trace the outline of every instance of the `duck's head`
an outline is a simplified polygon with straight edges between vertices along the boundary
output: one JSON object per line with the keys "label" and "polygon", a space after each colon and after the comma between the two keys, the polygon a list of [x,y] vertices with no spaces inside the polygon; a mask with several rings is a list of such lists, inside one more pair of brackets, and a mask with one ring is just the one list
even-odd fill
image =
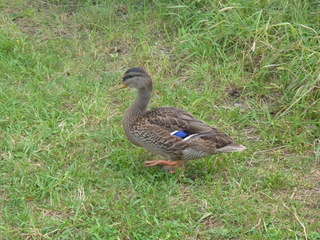
{"label": "duck's head", "polygon": [[110,90],[110,91],[114,91],[120,89],[129,87],[130,88],[143,89],[152,90],[152,82],[151,78],[149,74],[145,69],[137,67],[133,67],[133,68],[128,69],[125,73],[123,77],[123,83],[111,89]]}

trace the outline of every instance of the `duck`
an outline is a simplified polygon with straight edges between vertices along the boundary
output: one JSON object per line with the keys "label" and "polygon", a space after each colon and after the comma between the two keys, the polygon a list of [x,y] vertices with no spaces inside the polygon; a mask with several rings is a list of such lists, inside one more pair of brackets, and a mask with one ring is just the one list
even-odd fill
{"label": "duck", "polygon": [[145,167],[159,166],[163,169],[173,173],[178,169],[184,167],[185,162],[206,157],[220,153],[228,153],[242,151],[246,149],[246,147],[238,143],[225,133],[197,118],[187,111],[174,107],[161,107],[149,110],[148,109],[151,100],[153,87],[151,75],[143,68],[138,67],[134,67],[127,70],[124,74],[121,83],[108,91],[114,91],[125,88],[133,88],[137,90],[137,94],[135,99],[129,108],[125,112],[122,123],[126,137],[133,144],[143,148],[155,155],[160,156],[165,159],[148,160],[144,162]]}

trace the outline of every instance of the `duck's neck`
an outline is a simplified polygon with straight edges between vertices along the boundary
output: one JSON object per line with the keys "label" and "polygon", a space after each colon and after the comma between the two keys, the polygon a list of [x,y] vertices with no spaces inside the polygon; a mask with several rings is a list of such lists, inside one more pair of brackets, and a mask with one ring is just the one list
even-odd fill
{"label": "duck's neck", "polygon": [[133,123],[139,118],[144,115],[150,102],[152,89],[148,89],[144,88],[145,89],[138,89],[136,98],[132,105],[129,107],[125,114],[124,118],[123,123],[125,126],[125,128],[129,126]]}

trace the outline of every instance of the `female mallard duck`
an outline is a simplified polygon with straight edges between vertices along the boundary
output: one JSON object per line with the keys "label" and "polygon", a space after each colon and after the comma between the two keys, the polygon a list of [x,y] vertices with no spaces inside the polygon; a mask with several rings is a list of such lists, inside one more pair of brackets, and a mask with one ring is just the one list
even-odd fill
{"label": "female mallard duck", "polygon": [[168,158],[171,161],[161,160],[145,161],[145,166],[149,166],[162,165],[164,169],[174,172],[176,168],[182,167],[185,161],[206,157],[217,153],[241,151],[247,148],[235,142],[226,134],[196,118],[186,111],[173,107],[162,107],[146,111],[150,102],[152,90],[152,81],[150,76],[144,69],[135,67],[126,71],[123,78],[123,84],[111,90],[112,91],[127,87],[136,88],[138,92],[134,103],[129,107],[124,116],[123,123],[125,133],[129,141],[136,145],[144,148],[154,154]]}

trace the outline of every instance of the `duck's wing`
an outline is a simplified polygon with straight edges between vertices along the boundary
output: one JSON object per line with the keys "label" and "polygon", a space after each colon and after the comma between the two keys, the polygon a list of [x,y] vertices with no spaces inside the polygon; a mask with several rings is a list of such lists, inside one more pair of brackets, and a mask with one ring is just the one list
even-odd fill
{"label": "duck's wing", "polygon": [[196,118],[191,114],[181,109],[172,107],[161,107],[149,111],[143,116],[151,123],[149,124],[154,124],[159,126],[164,129],[170,132],[178,131],[182,130],[187,132],[189,134],[196,134],[194,133],[202,134],[210,132],[213,128],[209,125],[202,121]]}
{"label": "duck's wing", "polygon": [[161,107],[148,111],[144,117],[151,125],[156,126],[156,128],[160,128],[168,132],[167,134],[162,133],[169,138],[168,134],[177,136],[181,137],[181,141],[188,143],[200,138],[206,141],[211,143],[219,152],[227,152],[240,151],[246,148],[243,146],[233,141],[229,136],[218,129],[213,127],[202,121],[196,118],[188,112],[178,108],[172,107]]}

